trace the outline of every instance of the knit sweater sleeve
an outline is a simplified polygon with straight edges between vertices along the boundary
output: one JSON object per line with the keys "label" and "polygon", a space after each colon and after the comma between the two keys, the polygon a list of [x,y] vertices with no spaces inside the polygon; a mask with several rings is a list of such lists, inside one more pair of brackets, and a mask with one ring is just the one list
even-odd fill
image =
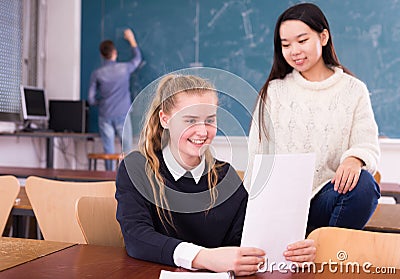
{"label": "knit sweater sleeve", "polygon": [[[155,230],[151,213],[151,204],[142,194],[138,189],[145,189],[147,181],[144,170],[144,158],[139,156],[127,157],[120,165],[117,176],[116,185],[116,198],[118,202],[117,211],[117,220],[119,221],[124,239],[127,252],[129,256],[140,259],[174,266],[173,255],[176,246],[183,241],[161,234]],[[134,176],[134,179],[130,179]]]}
{"label": "knit sweater sleeve", "polygon": [[358,102],[355,109],[353,123],[351,128],[351,132],[349,145],[349,149],[344,152],[341,157],[340,162],[343,162],[347,157],[352,156],[359,158],[364,162],[366,170],[372,173],[376,172],[379,158],[380,156],[380,151],[378,139],[378,128],[375,120],[367,87],[361,82],[354,84],[356,90],[360,90],[361,92]]}

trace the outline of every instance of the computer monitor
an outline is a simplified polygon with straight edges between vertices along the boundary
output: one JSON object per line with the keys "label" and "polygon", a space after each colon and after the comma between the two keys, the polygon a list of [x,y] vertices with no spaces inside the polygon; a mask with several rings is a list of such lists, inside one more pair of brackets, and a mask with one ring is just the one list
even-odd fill
{"label": "computer monitor", "polygon": [[50,112],[49,127],[50,129],[56,132],[67,132],[84,133],[88,132],[89,116],[89,109],[86,101],[82,100],[49,100],[49,114]]}
{"label": "computer monitor", "polygon": [[48,115],[47,102],[44,89],[33,87],[21,86],[21,100],[23,119],[26,120],[48,120],[49,116]]}

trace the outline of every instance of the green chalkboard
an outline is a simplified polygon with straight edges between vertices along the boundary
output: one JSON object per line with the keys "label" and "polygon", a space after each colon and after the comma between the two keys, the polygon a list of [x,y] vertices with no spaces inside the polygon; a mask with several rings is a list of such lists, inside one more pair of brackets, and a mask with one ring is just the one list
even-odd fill
{"label": "green chalkboard", "polygon": [[[130,49],[121,34],[126,27],[133,28],[142,51],[144,60],[141,66],[132,76],[131,84],[133,97],[137,95],[144,87],[163,74],[180,69],[196,66],[214,67],[229,71],[243,78],[258,91],[263,84],[270,69],[273,52],[273,32],[276,19],[287,7],[299,1],[255,0],[220,1],[216,0],[82,0],[81,98],[86,99],[90,73],[102,63],[98,51],[98,44],[104,39],[114,40],[119,50],[119,60],[123,61],[130,58]],[[366,83],[371,93],[371,99],[381,135],[400,138],[400,74],[400,2],[395,0],[378,1],[374,0],[320,0],[315,2],[325,13],[332,28],[332,35],[339,58],[354,74]],[[249,114],[240,112],[237,116],[246,131],[250,118]],[[91,128],[96,129],[95,111],[92,111]]]}

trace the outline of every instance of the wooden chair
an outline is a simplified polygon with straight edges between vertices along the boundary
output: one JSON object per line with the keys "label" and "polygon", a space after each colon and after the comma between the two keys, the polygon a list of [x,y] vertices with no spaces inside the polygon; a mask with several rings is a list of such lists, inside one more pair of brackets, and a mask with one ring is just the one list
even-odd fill
{"label": "wooden chair", "polygon": [[27,194],[32,206],[36,218],[45,240],[76,243],[87,243],[76,219],[75,208],[76,201],[83,196],[113,197],[115,194],[115,181],[89,182],[82,182],[60,181],[32,176],[27,178],[25,186]]}
{"label": "wooden chair", "polygon": [[117,169],[117,167],[119,163],[123,158],[123,154],[117,153],[113,154],[99,153],[90,153],[87,155],[88,159],[88,166],[89,170],[92,170],[92,161],[93,163],[93,170],[97,170],[97,160],[111,160],[116,162],[115,166]]}
{"label": "wooden chair", "polygon": [[20,190],[20,186],[18,181],[16,177],[9,175],[0,176],[0,230],[1,236],[3,232],[11,211]]}
{"label": "wooden chair", "polygon": [[316,263],[329,262],[329,260],[337,262],[358,262],[361,267],[363,263],[368,262],[377,267],[391,267],[400,268],[400,234],[391,233],[373,232],[332,227],[323,227],[315,230],[310,233],[308,239],[314,239],[316,246]]}
{"label": "wooden chair", "polygon": [[245,175],[244,171],[238,170],[236,170],[236,171],[238,175],[241,179],[243,182],[244,177],[244,173]]}
{"label": "wooden chair", "polygon": [[80,197],[76,203],[76,217],[86,241],[89,244],[108,246],[125,247],[123,238],[119,223],[116,219],[117,200],[113,197]]}
{"label": "wooden chair", "polygon": [[380,185],[381,181],[381,175],[379,171],[376,171],[375,175],[374,173],[374,178],[379,185]]}

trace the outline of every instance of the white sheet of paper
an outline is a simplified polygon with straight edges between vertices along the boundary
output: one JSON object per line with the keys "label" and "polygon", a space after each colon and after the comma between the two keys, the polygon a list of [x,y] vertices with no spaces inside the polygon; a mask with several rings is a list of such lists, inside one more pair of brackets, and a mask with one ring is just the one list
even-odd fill
{"label": "white sheet of paper", "polygon": [[221,273],[201,272],[174,272],[170,271],[162,270],[160,274],[160,275],[159,279],[228,279],[229,277],[228,273],[226,272]]}
{"label": "white sheet of paper", "polygon": [[[286,269],[290,267],[289,262],[285,260],[283,254],[288,244],[304,239],[305,235],[315,167],[315,153],[309,153],[307,154],[277,154],[273,155],[257,154],[255,157],[251,184],[242,237],[241,246],[248,247],[257,247],[263,249],[266,253],[268,266],[267,271],[280,269],[286,265]],[[283,264],[279,268],[278,264]]]}

